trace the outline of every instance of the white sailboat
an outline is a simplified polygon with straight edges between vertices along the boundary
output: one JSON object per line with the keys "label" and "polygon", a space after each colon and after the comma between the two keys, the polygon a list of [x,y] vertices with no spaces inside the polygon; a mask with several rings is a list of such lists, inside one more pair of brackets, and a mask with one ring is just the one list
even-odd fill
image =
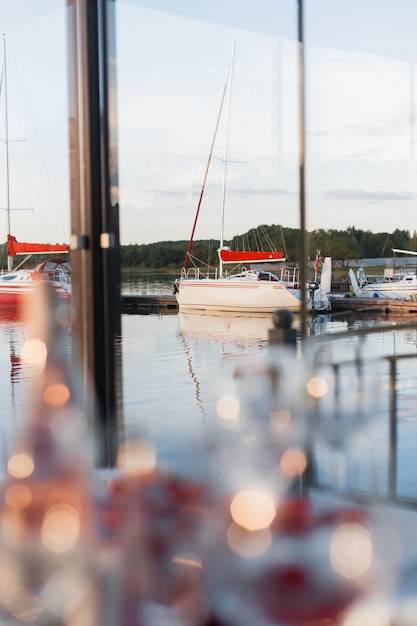
{"label": "white sailboat", "polygon": [[17,307],[24,305],[28,296],[35,294],[37,280],[47,280],[51,282],[58,296],[65,300],[69,299],[71,294],[71,271],[69,262],[65,260],[49,260],[41,262],[34,269],[13,269],[13,262],[16,256],[22,255],[26,256],[21,265],[33,254],[43,255],[58,254],[62,255],[69,253],[68,245],[28,243],[19,242],[11,233],[9,183],[9,150],[8,127],[6,53],[6,38],[3,34],[3,64],[2,79],[0,84],[3,91],[4,103],[5,138],[4,137],[5,151],[6,175],[5,190],[6,194],[7,240],[6,244],[8,265],[8,271],[0,276],[0,306]]}
{"label": "white sailboat", "polygon": [[[224,245],[224,220],[226,172],[228,160],[228,147],[229,125],[235,49],[234,40],[228,76],[224,90],[220,109],[193,228],[180,278],[175,281],[175,292],[180,311],[191,311],[253,313],[270,313],[283,308],[297,313],[301,307],[301,289],[298,268],[287,268],[285,254],[275,251],[233,251]],[[191,257],[190,252],[217,131],[226,93],[228,94],[228,104],[223,169],[222,205],[219,256],[219,268],[211,273],[203,273],[199,267],[186,267]],[[326,292],[321,281],[308,284],[309,301],[307,306],[311,309],[327,310],[331,307],[326,293],[330,291],[330,280]],[[328,276],[332,261],[327,257],[322,268],[322,276]],[[264,269],[266,263],[272,263],[281,269],[276,273]],[[226,264],[234,265],[237,269],[229,275],[224,269]]]}
{"label": "white sailboat", "polygon": [[[355,274],[351,268],[349,274],[350,281],[354,291],[354,295],[359,298],[366,298],[402,301],[417,301],[417,275],[415,270],[404,269],[398,270],[392,269],[385,271],[383,275],[372,280],[367,276],[363,267],[360,267]],[[417,252],[399,249],[393,249],[394,254],[400,253],[413,256],[417,256]]]}

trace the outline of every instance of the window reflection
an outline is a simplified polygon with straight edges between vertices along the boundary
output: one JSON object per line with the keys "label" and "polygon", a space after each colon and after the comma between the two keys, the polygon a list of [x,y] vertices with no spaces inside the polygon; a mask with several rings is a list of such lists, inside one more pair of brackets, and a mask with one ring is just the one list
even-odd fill
{"label": "window reflection", "polygon": [[[415,224],[415,123],[416,116],[414,56],[403,40],[411,33],[408,23],[417,8],[406,1],[401,4],[404,11],[394,11],[393,3],[386,3],[384,8],[372,1],[339,7],[337,12],[332,10],[331,3],[322,1],[316,12],[311,3],[306,3],[308,78],[307,102],[308,110],[308,161],[309,223],[311,228],[331,228],[345,229],[350,226],[374,232],[392,233],[397,229],[409,229],[412,235]],[[378,252],[383,256],[390,256],[391,252],[389,248]],[[318,13],[326,16],[323,24],[319,24]]]}
{"label": "window reflection", "polygon": [[[151,3],[119,3],[117,7],[117,36],[119,117],[121,237],[123,243],[145,243],[168,240],[187,240],[190,235],[229,65],[233,41],[237,39],[235,58],[228,158],[226,240],[257,225],[285,221],[288,226],[298,227],[297,60],[295,4],[286,2],[263,2],[263,12],[256,3],[245,3],[245,10],[234,11],[234,3],[226,2],[220,7],[196,7],[194,3],[184,3],[174,10]],[[197,239],[218,238],[225,129],[225,115],[218,131],[198,225]]]}
{"label": "window reflection", "polygon": [[20,241],[30,241],[42,243],[69,243],[68,132],[68,92],[66,68],[66,18],[64,1],[11,3],[1,2],[2,30],[5,39],[7,83],[4,81],[5,65],[2,40],[1,58],[2,70],[0,129],[1,144],[0,151],[0,206],[3,210],[0,214],[0,241],[5,242],[8,228],[5,210],[7,206],[6,190],[5,89],[6,84],[9,172],[10,232]]}
{"label": "window reflection", "polygon": [[[233,118],[235,137],[232,147],[228,202],[239,207],[240,219],[227,225],[232,236],[260,223],[279,223],[286,227],[298,227],[297,48],[297,0],[240,4],[233,0],[204,6],[185,0],[175,5],[163,1],[118,2],[118,37],[120,140],[121,220],[122,243],[187,239],[199,192],[233,37],[238,37],[236,90]],[[415,77],[412,27],[417,7],[408,0],[395,4],[370,0],[334,4],[331,0],[303,1],[306,56],[306,130],[307,230],[355,228],[390,233],[397,228],[415,229]],[[215,163],[205,194],[206,207],[201,218],[201,237],[217,235],[220,164]]]}

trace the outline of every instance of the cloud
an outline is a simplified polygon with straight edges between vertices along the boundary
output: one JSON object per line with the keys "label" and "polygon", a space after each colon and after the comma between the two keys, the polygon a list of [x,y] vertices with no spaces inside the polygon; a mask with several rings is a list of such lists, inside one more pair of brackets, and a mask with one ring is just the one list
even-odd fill
{"label": "cloud", "polygon": [[345,126],[345,129],[348,134],[352,136],[381,136],[395,134],[401,134],[410,131],[410,123],[417,123],[417,103],[413,101],[403,104],[393,115],[380,124],[371,125],[361,124],[352,124]]}
{"label": "cloud", "polygon": [[358,150],[351,153],[349,157],[356,159],[374,159],[383,157],[388,152],[380,148],[365,148],[367,149]]}
{"label": "cloud", "polygon": [[410,192],[403,192],[375,191],[369,192],[362,190],[354,190],[343,189],[339,190],[333,190],[326,192],[326,198],[331,199],[353,200],[362,201],[373,202],[396,201],[401,201],[414,198],[414,194]]}
{"label": "cloud", "polygon": [[230,193],[248,196],[249,195],[270,195],[275,196],[282,195],[286,195],[292,192],[283,189],[273,188],[251,188],[248,187],[244,188],[230,189]]}

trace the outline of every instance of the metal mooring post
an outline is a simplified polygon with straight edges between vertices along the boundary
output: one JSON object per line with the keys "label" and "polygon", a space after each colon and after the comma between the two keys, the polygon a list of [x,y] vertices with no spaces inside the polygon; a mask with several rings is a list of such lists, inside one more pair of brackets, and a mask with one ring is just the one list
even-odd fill
{"label": "metal mooring post", "polygon": [[285,309],[286,310],[278,310],[273,313],[272,318],[274,326],[275,327],[269,330],[269,340],[270,344],[284,344],[292,346],[295,348],[296,344],[296,330],[292,328],[293,319],[293,315],[290,311]]}
{"label": "metal mooring post", "polygon": [[[296,345],[297,333],[296,329],[292,328],[293,318],[293,314],[288,310],[276,310],[272,316],[274,327],[269,330],[269,342],[271,347],[280,350],[282,345],[283,350],[289,352],[294,351],[294,356],[296,359]],[[308,460],[307,470],[294,480],[289,490],[289,494],[293,496],[305,496],[308,491],[308,487],[311,482],[311,460],[310,437],[306,437],[306,456]],[[300,398],[293,398],[295,405]],[[297,371],[293,371],[293,376],[297,377]],[[295,361],[290,366],[295,367]]]}
{"label": "metal mooring post", "polygon": [[[118,178],[116,88],[115,2],[106,0],[67,0],[70,159],[71,205],[71,259],[73,282],[72,302],[77,316],[73,325],[73,341],[79,358],[84,384],[84,397],[97,441],[98,456],[97,463],[102,466],[114,466],[122,424],[121,329],[121,307]],[[95,393],[95,402],[89,403],[89,384]]]}

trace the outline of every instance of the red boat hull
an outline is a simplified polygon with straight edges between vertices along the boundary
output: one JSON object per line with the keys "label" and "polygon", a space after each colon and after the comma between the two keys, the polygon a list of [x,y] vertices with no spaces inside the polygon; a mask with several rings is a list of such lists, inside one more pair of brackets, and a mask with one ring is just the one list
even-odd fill
{"label": "red boat hull", "polygon": [[31,270],[18,270],[9,272],[0,277],[0,307],[22,307],[26,305],[28,299],[36,293],[36,288],[38,281],[48,281],[53,287],[58,297],[65,301],[69,301],[71,294],[71,274],[69,262],[59,261],[46,261],[41,263],[35,268]]}
{"label": "red boat hull", "polygon": [[[35,284],[31,287],[25,287],[12,289],[8,286],[0,285],[0,307],[14,307],[19,308],[26,305],[28,298],[35,294]],[[56,290],[58,297],[65,301],[70,301],[70,295],[61,288],[57,288]]]}

